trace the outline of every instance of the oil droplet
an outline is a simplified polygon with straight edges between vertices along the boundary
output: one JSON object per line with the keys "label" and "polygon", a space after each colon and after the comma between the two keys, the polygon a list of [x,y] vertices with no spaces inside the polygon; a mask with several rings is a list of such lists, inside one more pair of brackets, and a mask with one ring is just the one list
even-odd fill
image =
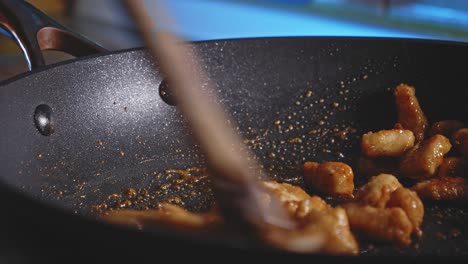
{"label": "oil droplet", "polygon": [[319,100],[320,103],[323,103],[324,101],[323,97],[322,99]]}
{"label": "oil droplet", "polygon": [[306,93],[306,96],[307,98],[312,96],[313,94],[314,93],[310,90],[309,89]]}
{"label": "oil droplet", "polygon": [[41,159],[42,157],[43,159],[43,155],[44,154],[41,153],[37,154],[37,158]]}
{"label": "oil droplet", "polygon": [[295,102],[296,105],[300,105],[301,103],[298,101]]}
{"label": "oil droplet", "polygon": [[134,198],[137,194],[136,190],[134,188],[130,188],[126,191],[128,192],[126,193],[128,198]]}
{"label": "oil droplet", "polygon": [[132,202],[128,200],[124,200],[120,202],[119,201],[118,207],[123,208],[124,208],[128,207],[132,205]]}
{"label": "oil droplet", "polygon": [[99,138],[97,142],[98,144],[98,145],[102,146],[103,144],[102,140],[100,139]]}
{"label": "oil droplet", "polygon": [[276,154],[272,152],[268,154],[268,157],[272,159],[274,159],[276,156]]}
{"label": "oil droplet", "polygon": [[275,122],[274,120],[274,124],[277,126],[279,126],[281,122],[280,120],[276,120]]}
{"label": "oil droplet", "polygon": [[368,75],[364,75],[363,78],[364,80],[368,79]]}
{"label": "oil droplet", "polygon": [[120,150],[119,152],[120,156],[124,156],[125,154],[123,150]]}
{"label": "oil droplet", "polygon": [[339,103],[335,102],[333,102],[332,105],[333,108],[335,108],[339,107]]}
{"label": "oil droplet", "polygon": [[298,144],[302,143],[302,139],[300,138],[295,138],[291,139],[287,142],[294,144]]}
{"label": "oil droplet", "polygon": [[324,125],[326,123],[322,120],[321,120],[317,123],[320,125]]}

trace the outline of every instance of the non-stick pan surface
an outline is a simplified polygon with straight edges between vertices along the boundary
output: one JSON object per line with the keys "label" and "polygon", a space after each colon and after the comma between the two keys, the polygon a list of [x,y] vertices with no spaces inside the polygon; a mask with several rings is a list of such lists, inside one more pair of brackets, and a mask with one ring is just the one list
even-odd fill
{"label": "non-stick pan surface", "polygon": [[[159,237],[124,229],[110,227],[94,222],[92,207],[106,201],[109,207],[125,206],[125,189],[148,190],[149,196],[137,206],[151,206],[159,201],[174,201],[194,211],[208,209],[212,200],[206,180],[187,184],[176,180],[184,176],[167,169],[184,169],[203,166],[202,156],[191,141],[183,120],[175,108],[162,99],[159,89],[162,79],[153,69],[147,51],[138,49],[83,58],[27,73],[0,84],[0,118],[2,125],[0,132],[0,173],[2,185],[9,190],[9,199],[22,199],[20,194],[81,217],[68,217],[58,228],[56,218],[62,211],[25,202],[16,204],[6,201],[9,210],[23,206],[8,217],[12,238],[20,230],[25,236],[39,230],[60,240],[66,236],[87,237],[95,240],[105,234],[117,237],[125,232],[140,241],[156,241]],[[192,44],[204,62],[209,76],[217,85],[220,100],[238,124],[238,129],[263,165],[270,178],[302,185],[301,166],[304,161],[344,161],[353,165],[359,154],[359,136],[364,132],[392,127],[397,117],[391,90],[398,84],[404,82],[415,86],[423,109],[431,122],[446,119],[467,120],[464,92],[468,77],[461,65],[468,59],[468,46],[460,43],[396,39],[292,37],[209,41]],[[407,248],[375,244],[362,246],[362,255],[383,255],[467,254],[468,250],[467,232],[468,212],[465,205],[425,203],[424,236]],[[49,106],[54,132],[47,136],[40,133],[34,121],[34,113],[40,105]],[[356,186],[363,184],[368,179],[359,174],[355,176]],[[232,240],[222,239],[216,243],[221,247],[235,244]],[[30,222],[42,223],[25,227]],[[150,240],[143,240],[142,236],[150,236]]]}

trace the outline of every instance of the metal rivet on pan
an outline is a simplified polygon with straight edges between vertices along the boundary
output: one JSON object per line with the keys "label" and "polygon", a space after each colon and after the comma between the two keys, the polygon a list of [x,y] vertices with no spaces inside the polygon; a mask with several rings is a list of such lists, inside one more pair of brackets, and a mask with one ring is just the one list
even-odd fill
{"label": "metal rivet on pan", "polygon": [[45,104],[40,104],[42,105],[37,106],[34,112],[34,122],[36,127],[41,134],[45,136],[50,136],[53,132],[54,134],[54,124],[52,118],[52,111],[51,107]]}
{"label": "metal rivet on pan", "polygon": [[166,103],[172,106],[176,105],[176,102],[173,93],[170,88],[166,80],[163,80],[159,86],[159,94],[162,100]]}

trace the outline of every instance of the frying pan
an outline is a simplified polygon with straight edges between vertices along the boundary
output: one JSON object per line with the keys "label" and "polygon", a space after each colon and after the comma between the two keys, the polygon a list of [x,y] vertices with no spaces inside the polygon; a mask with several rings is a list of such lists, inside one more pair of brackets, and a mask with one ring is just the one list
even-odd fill
{"label": "frying pan", "polygon": [[[0,23],[17,40],[28,60],[31,71],[0,82],[0,173],[2,202],[5,207],[1,219],[2,244],[20,251],[25,255],[57,256],[59,252],[77,255],[77,251],[109,257],[130,254],[155,258],[175,249],[187,255],[209,257],[215,251],[238,257],[242,253],[254,253],[258,256],[294,255],[272,251],[240,237],[208,236],[200,237],[158,229],[148,232],[110,225],[95,220],[94,206],[106,202],[109,207],[131,206],[122,201],[128,188],[148,191],[149,198],[133,206],[137,209],[161,201],[177,201],[189,210],[200,211],[210,207],[212,198],[207,182],[201,178],[198,183],[183,183],[183,175],[166,170],[203,167],[203,156],[190,139],[190,131],[170,99],[170,90],[159,73],[154,71],[147,51],[143,48],[110,52],[60,25],[24,1],[0,0]],[[431,122],[446,119],[467,120],[464,92],[468,78],[463,66],[468,58],[468,47],[465,43],[392,38],[305,37],[283,37],[218,40],[185,43],[199,54],[209,76],[216,83],[219,99],[238,124],[238,130],[267,172],[269,178],[302,186],[301,167],[304,161],[344,161],[355,167],[355,160],[360,155],[358,136],[367,131],[392,127],[397,117],[391,89],[402,82],[414,85],[422,107]],[[383,244],[361,244],[361,255],[459,255],[468,253],[467,227],[468,211],[465,204],[426,203],[422,238],[406,248]],[[81,57],[45,67],[40,50],[59,49]],[[354,183],[359,186],[368,180],[357,173]],[[347,138],[339,137],[340,131],[348,131]],[[171,254],[172,259],[180,254]]]}

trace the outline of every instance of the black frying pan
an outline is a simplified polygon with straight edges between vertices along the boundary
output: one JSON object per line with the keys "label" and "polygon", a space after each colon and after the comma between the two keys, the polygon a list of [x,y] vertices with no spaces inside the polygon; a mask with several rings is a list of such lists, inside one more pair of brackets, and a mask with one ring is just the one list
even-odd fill
{"label": "black frying pan", "polygon": [[[94,220],[93,206],[106,201],[109,207],[117,207],[124,197],[112,198],[130,188],[148,190],[151,196],[135,207],[150,206],[158,201],[180,198],[186,208],[196,211],[208,208],[212,201],[207,182],[176,187],[174,183],[181,175],[166,173],[166,169],[180,169],[203,165],[203,158],[191,141],[185,123],[168,98],[161,76],[154,72],[147,51],[141,49],[90,54],[105,50],[74,33],[64,33],[66,29],[44,18],[43,14],[21,1],[1,0],[0,19],[3,26],[18,36],[33,70],[0,83],[0,161],[1,193],[4,206],[1,230],[6,245],[25,250],[25,254],[66,252],[73,253],[77,250],[113,256],[131,252],[138,255],[159,256],[174,246],[187,254],[209,255],[214,251],[237,255],[242,252],[276,254],[245,240],[221,237],[189,237],[159,230],[149,233],[104,224]],[[464,65],[468,57],[468,46],[463,43],[389,38],[290,37],[207,41],[190,44],[201,56],[209,75],[217,84],[221,102],[239,124],[239,130],[273,179],[302,185],[300,166],[307,160],[321,161],[336,160],[354,164],[360,153],[358,139],[363,132],[391,127],[397,119],[391,89],[401,82],[415,85],[423,109],[431,122],[444,119],[467,119],[464,91],[468,78]],[[407,248],[376,244],[362,246],[362,255],[439,255],[468,253],[468,210],[462,205],[425,203],[424,237]],[[84,57],[44,67],[38,49],[64,49],[76,55],[89,54]],[[45,27],[60,27],[60,34],[53,30],[35,42],[35,31]],[[349,127],[357,129],[346,141],[336,137],[335,133]],[[355,182],[358,187],[368,179],[356,174]],[[75,48],[78,42],[85,49]]]}

